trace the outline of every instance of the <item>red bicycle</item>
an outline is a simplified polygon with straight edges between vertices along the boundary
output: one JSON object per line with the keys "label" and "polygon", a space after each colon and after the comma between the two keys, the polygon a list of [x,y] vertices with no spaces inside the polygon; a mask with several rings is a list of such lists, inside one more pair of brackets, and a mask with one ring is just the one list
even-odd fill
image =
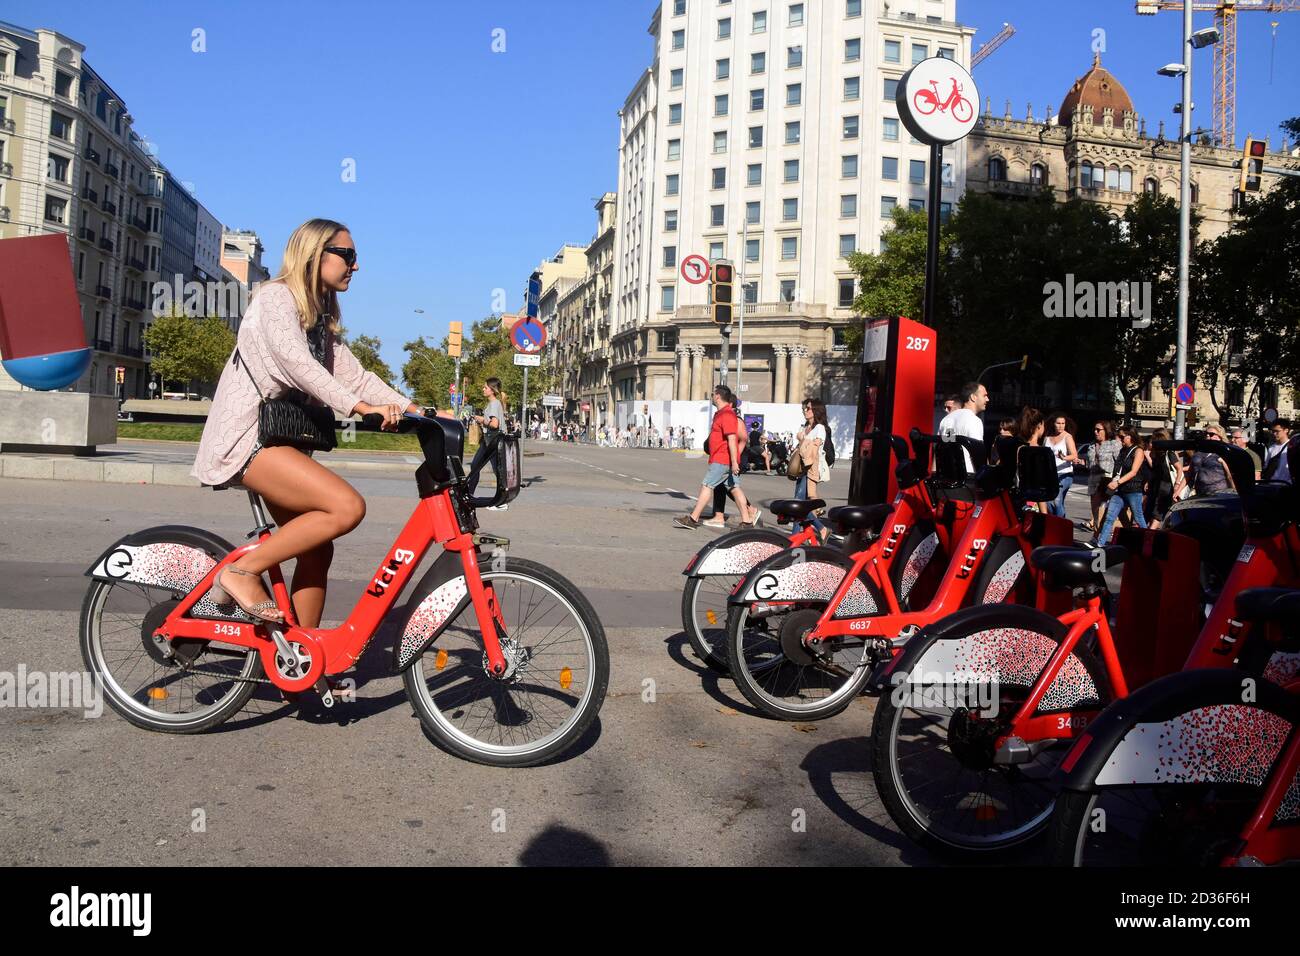
{"label": "red bicycle", "polygon": [[[970,506],[970,512],[931,600],[923,607],[902,607],[882,570],[879,542],[851,556],[826,547],[778,553],[750,570],[731,593],[726,646],[731,673],[744,697],[767,714],[785,720],[817,719],[837,715],[865,687],[875,666],[888,661],[922,628],[966,605],[1009,602],[1034,604],[1040,596],[1027,563],[1028,553],[1041,544],[1062,544],[1074,538],[1070,521],[1035,511],[1022,511],[1011,492],[1024,501],[1053,500],[1059,486],[1051,450],[1004,443],[999,467],[983,467],[983,444],[958,435],[954,441],[939,442],[936,446],[936,488]],[[891,516],[893,505],[835,507],[827,515],[841,532],[878,530]],[[978,474],[969,475],[962,450],[968,451]],[[1052,595],[1044,595],[1044,601],[1059,603]]]}
{"label": "red bicycle", "polygon": [[[85,662],[114,710],[138,727],[161,732],[195,733],[215,727],[241,710],[259,684],[271,684],[290,696],[315,688],[327,708],[335,705],[336,677],[354,666],[383,623],[394,620],[393,665],[423,726],[440,744],[465,759],[500,766],[530,766],[556,757],[580,738],[596,718],[608,685],[609,657],[602,625],[584,595],[564,577],[543,565],[507,555],[508,540],[478,532],[475,508],[512,501],[521,487],[518,440],[502,435],[496,456],[498,484],[494,498],[469,498],[463,467],[464,428],[458,421],[407,414],[398,430],[416,432],[425,459],[415,472],[420,501],[344,623],[332,629],[298,627],[280,567],[270,569],[271,593],[286,619],[282,626],[255,621],[238,609],[219,608],[209,593],[222,568],[254,548],[272,532],[260,499],[250,491],[257,541],[237,548],[205,529],[166,525],[127,535],[108,548],[87,571],[92,580],[81,611],[80,642]],[[400,610],[392,609],[433,543],[443,547]]]}
{"label": "red bicycle", "polygon": [[[1077,607],[1056,617],[1030,607],[967,608],[928,627],[895,659],[873,722],[873,775],[883,803],[900,829],[915,841],[936,851],[990,854],[1023,844],[1046,831],[1057,795],[1054,773],[1070,768],[1092,734],[1092,725],[1108,705],[1132,716],[1131,691],[1179,668],[1229,667],[1239,658],[1244,624],[1233,617],[1236,598],[1251,587],[1300,584],[1300,536],[1280,505],[1291,488],[1253,484],[1253,463],[1243,450],[1210,442],[1158,442],[1155,449],[1212,451],[1222,456],[1233,473],[1248,520],[1249,535],[1220,594],[1202,625],[1198,543],[1174,532],[1129,530],[1120,534],[1121,546],[1040,548],[1030,557],[1046,588],[1082,597]],[[1109,618],[1110,598],[1103,572],[1121,564],[1125,567],[1115,627]],[[1150,756],[1159,751],[1153,736],[1140,748]]]}
{"label": "red bicycle", "polygon": [[930,80],[931,90],[920,89],[914,94],[913,101],[914,108],[922,115],[930,115],[936,111],[943,112],[951,111],[954,118],[961,122],[968,122],[974,114],[972,103],[961,95],[962,86],[954,76],[952,80],[952,87],[946,99],[940,99],[937,87],[937,80]]}
{"label": "red bicycle", "polygon": [[[821,543],[808,515],[826,505],[822,499],[777,499],[767,506],[780,522],[794,525],[792,532],[764,528],[744,529],[724,534],[706,544],[691,558],[682,573],[688,578],[683,590],[681,611],[684,632],[697,656],[716,672],[729,673],[725,644],[728,597],[742,576],[760,562],[786,549],[818,547]],[[925,482],[930,478],[928,449],[938,438],[915,430],[911,436],[915,459],[910,457],[906,439],[874,432],[866,437],[876,440],[887,437],[898,462],[896,473],[900,490],[895,499],[888,531],[878,548],[881,568],[904,607],[914,600],[919,607],[928,602],[947,559],[955,525],[959,523],[957,507],[945,508]],[[845,537],[842,550],[850,554],[869,544],[860,533]]]}

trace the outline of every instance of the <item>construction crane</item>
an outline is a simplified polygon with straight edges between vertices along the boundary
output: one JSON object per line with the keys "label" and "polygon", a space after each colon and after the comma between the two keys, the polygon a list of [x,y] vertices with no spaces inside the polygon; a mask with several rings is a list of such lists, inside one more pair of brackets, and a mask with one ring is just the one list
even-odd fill
{"label": "construction crane", "polygon": [[972,69],[1009,39],[1016,31],[1012,25],[1004,22],[1001,30],[973,54],[970,65]]}
{"label": "construction crane", "polygon": [[[1214,72],[1214,136],[1217,144],[1235,149],[1235,107],[1237,30],[1236,15],[1241,12],[1289,12],[1300,11],[1300,0],[1193,0],[1192,7],[1193,11],[1214,12],[1220,38],[1215,47]],[[1136,0],[1136,12],[1140,15],[1153,15],[1161,11],[1182,11],[1184,7],[1182,0]]]}

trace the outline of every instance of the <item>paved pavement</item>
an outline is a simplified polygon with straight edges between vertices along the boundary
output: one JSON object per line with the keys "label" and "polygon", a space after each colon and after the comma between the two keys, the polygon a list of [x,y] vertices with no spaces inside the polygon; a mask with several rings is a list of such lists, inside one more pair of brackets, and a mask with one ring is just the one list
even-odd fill
{"label": "paved pavement", "polygon": [[[565,760],[529,770],[501,770],[469,764],[442,752],[422,734],[398,680],[387,673],[391,639],[378,638],[359,670],[357,700],[326,712],[316,701],[292,708],[267,691],[215,732],[190,737],[138,731],[111,712],[90,720],[73,710],[0,708],[0,864],[316,864],[373,863],[909,864],[930,861],[896,832],[874,794],[867,741],[874,705],[866,696],[834,719],[801,726],[758,717],[731,684],[696,665],[680,628],[681,567],[712,532],[678,530],[669,524],[696,493],[705,462],[679,453],[530,442],[543,455],[524,458],[526,488],[506,513],[481,513],[483,529],[510,537],[512,553],[551,565],[583,588],[605,624],[612,656],[610,692],[595,728]],[[244,495],[183,487],[0,479],[0,672],[82,670],[76,633],[87,565],[124,533],[154,525],[191,523],[238,542],[251,524]],[[366,522],[338,544],[326,620],[341,620],[417,500],[410,463],[390,458],[381,467],[347,476],[369,500]],[[744,476],[743,485],[759,503],[791,492],[784,477]],[[839,468],[829,484],[831,501],[843,500],[848,470]]]}

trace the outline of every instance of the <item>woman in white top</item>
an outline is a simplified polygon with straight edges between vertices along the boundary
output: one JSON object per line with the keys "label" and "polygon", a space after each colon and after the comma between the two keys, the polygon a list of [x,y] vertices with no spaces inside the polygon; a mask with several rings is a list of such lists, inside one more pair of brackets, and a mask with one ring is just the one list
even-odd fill
{"label": "woman in white top", "polygon": [[1049,513],[1062,517],[1066,517],[1065,499],[1068,491],[1072,484],[1074,465],[1085,463],[1077,456],[1077,448],[1073,435],[1073,424],[1064,413],[1057,412],[1049,421],[1052,432],[1043,439],[1043,444],[1052,450],[1055,456],[1060,489],[1057,498],[1048,505]]}
{"label": "woman in white top", "polygon": [[[825,405],[820,399],[812,398],[805,400],[802,407],[806,425],[797,434],[798,447],[808,465],[807,470],[796,481],[795,498],[803,500],[818,497],[818,484],[828,480],[830,468],[826,454],[829,431]],[[824,541],[828,534],[828,528],[814,513],[811,517],[815,528]]]}

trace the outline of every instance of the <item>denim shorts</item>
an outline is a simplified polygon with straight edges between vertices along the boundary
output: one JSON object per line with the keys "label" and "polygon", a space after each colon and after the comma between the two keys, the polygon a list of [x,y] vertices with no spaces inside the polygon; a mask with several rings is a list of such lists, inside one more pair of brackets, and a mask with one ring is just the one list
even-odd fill
{"label": "denim shorts", "polygon": [[710,463],[703,481],[704,487],[715,488],[722,484],[729,489],[736,487],[736,479],[728,464]]}

